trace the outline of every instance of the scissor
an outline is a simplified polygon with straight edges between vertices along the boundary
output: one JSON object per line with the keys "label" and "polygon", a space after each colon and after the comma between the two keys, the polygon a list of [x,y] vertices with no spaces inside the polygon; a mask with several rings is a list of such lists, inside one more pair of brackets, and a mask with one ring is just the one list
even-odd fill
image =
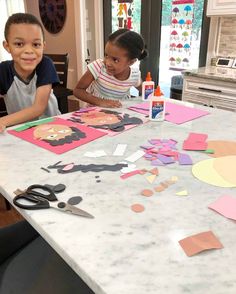
{"label": "scissor", "polygon": [[[63,202],[58,202],[58,200],[55,194],[56,190],[53,191],[51,187],[53,187],[54,186],[44,185],[40,185],[36,184],[30,186],[24,191],[18,189],[14,192],[17,196],[13,199],[13,203],[18,207],[29,210],[34,210],[50,208],[54,208],[60,211],[67,212],[80,216],[90,218],[94,218],[94,216],[83,210],[67,203]],[[33,204],[26,204],[22,203],[22,200],[27,200],[25,201],[29,202]]]}

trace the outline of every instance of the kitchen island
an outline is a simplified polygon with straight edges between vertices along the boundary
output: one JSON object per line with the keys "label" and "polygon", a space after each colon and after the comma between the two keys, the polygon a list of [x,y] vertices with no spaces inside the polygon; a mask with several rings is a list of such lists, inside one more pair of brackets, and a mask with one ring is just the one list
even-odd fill
{"label": "kitchen island", "polygon": [[[64,201],[73,196],[82,196],[83,201],[77,206],[94,215],[94,219],[83,218],[49,209],[37,211],[18,210],[23,216],[86,283],[97,294],[181,294],[185,293],[198,294],[208,293],[217,294],[236,294],[236,278],[234,270],[236,262],[236,245],[235,222],[225,218],[209,209],[208,205],[223,195],[235,195],[235,188],[221,188],[204,183],[193,177],[190,165],[182,166],[176,163],[158,167],[159,175],[153,184],[149,183],[144,175],[136,175],[123,180],[120,172],[103,171],[99,173],[89,172],[76,172],[60,175],[55,168],[48,173],[41,169],[59,161],[63,164],[74,162],[76,164],[116,164],[140,149],[140,145],[147,145],[149,139],[172,139],[178,141],[177,146],[181,152],[183,142],[191,132],[208,134],[208,140],[235,140],[236,115],[232,112],[209,108],[210,114],[189,122],[179,125],[168,122],[149,122],[112,137],[106,136],[63,154],[57,155],[6,133],[0,136],[0,191],[11,203],[17,188],[23,189],[32,184],[55,184],[62,183],[66,185],[66,190],[57,196]],[[188,236],[209,230],[213,231],[223,245],[223,249],[206,251],[192,257],[187,257],[177,241]],[[160,183],[173,177],[179,177],[177,182],[161,192],[156,192],[150,197],[141,196],[142,189],[152,189]],[[195,163],[210,158],[205,152],[187,152]],[[92,152],[103,149],[108,156],[96,158],[88,158],[83,155],[88,151]],[[128,144],[124,156],[112,156],[117,144]],[[149,161],[142,158],[135,162],[138,169],[153,169]],[[141,213],[136,213],[131,210],[131,206],[136,203],[142,204],[146,209]],[[177,191],[188,189],[188,196],[184,197],[176,196]],[[133,111],[125,110],[125,112],[136,115]],[[95,177],[99,175],[100,183]]]}

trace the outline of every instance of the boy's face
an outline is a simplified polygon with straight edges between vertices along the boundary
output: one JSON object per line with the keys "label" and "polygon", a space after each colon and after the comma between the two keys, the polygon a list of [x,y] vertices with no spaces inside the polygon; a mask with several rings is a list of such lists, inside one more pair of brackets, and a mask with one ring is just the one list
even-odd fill
{"label": "boy's face", "polygon": [[133,64],[135,60],[130,60],[125,49],[119,47],[115,45],[108,41],[105,47],[105,51],[104,64],[105,64],[107,73],[121,80],[123,79],[127,79],[129,76],[130,68],[128,67]]}
{"label": "boy's face", "polygon": [[43,35],[40,26],[33,24],[12,24],[9,30],[8,39],[5,41],[3,43],[4,48],[10,53],[14,62],[14,67],[17,73],[21,78],[26,79],[32,74],[36,67],[42,59],[45,43],[43,39]]}

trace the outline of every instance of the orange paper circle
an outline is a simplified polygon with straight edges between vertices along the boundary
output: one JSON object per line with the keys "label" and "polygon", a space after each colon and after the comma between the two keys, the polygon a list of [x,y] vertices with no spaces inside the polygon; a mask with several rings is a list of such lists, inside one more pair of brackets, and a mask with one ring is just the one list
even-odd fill
{"label": "orange paper circle", "polygon": [[139,204],[135,204],[131,206],[131,208],[134,212],[139,213],[144,211],[145,209],[143,205]]}
{"label": "orange paper circle", "polygon": [[141,195],[146,196],[144,197],[149,197],[153,195],[153,191],[149,189],[144,189],[143,191],[142,189]]}
{"label": "orange paper circle", "polygon": [[207,141],[207,149],[212,149],[214,150],[214,154],[208,154],[209,156],[214,157],[219,157],[232,155],[236,155],[236,141],[227,141],[219,140],[215,140],[213,141]]}

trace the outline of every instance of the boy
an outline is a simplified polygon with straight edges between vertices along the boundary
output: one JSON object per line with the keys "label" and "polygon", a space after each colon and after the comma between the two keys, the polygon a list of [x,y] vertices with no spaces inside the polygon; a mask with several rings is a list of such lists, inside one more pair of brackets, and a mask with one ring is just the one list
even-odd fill
{"label": "boy", "polygon": [[12,61],[5,61],[0,63],[0,93],[4,98],[8,114],[0,119],[0,132],[3,132],[6,127],[47,116],[54,116],[60,114],[56,98],[52,91],[52,86],[60,81],[59,80],[55,68],[51,60],[42,54],[45,46],[44,34],[42,26],[36,17],[30,14],[24,13],[17,13],[10,16],[6,22],[4,34],[6,39],[3,43],[4,48],[12,55]]}

